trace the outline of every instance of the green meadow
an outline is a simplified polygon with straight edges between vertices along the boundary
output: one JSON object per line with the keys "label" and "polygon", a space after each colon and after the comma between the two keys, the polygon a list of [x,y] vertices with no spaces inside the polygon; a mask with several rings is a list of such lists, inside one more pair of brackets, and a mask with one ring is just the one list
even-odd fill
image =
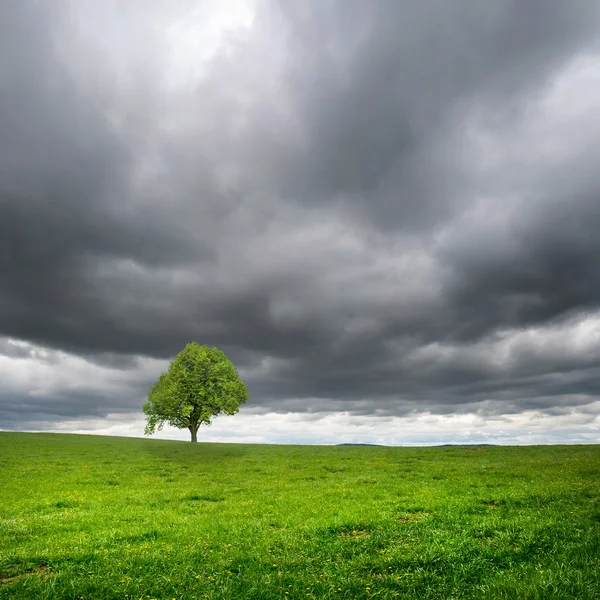
{"label": "green meadow", "polygon": [[162,599],[345,599],[368,598],[447,599],[600,599],[600,446],[389,448],[212,444],[72,435],[0,433],[0,599]]}

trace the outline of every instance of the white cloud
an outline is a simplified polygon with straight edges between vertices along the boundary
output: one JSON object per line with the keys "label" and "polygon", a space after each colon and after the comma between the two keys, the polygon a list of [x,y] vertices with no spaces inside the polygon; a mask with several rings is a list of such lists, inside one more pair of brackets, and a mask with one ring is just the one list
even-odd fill
{"label": "white cloud", "polygon": [[225,2],[197,2],[190,11],[170,25],[167,30],[167,40],[171,66],[169,79],[173,85],[194,85],[205,73],[206,65],[217,56],[223,45],[230,36],[250,28],[254,20],[255,4],[252,0],[229,0]]}
{"label": "white cloud", "polygon": [[[475,414],[441,415],[422,414],[406,417],[354,416],[347,413],[327,413],[308,415],[300,413],[279,414],[275,413],[257,414],[244,407],[237,416],[216,418],[212,426],[201,428],[198,439],[205,442],[280,444],[317,444],[368,443],[395,446],[421,446],[447,444],[497,444],[512,445],[600,443],[600,400],[575,410],[569,409],[565,414],[549,415],[536,411],[525,411],[519,414],[490,417],[483,417]],[[70,420],[52,423],[41,423],[39,430],[61,432],[139,437],[143,435],[144,421],[137,412],[127,415],[109,415],[106,419],[86,420]],[[167,427],[153,437],[158,439],[189,440],[188,432]]]}
{"label": "white cloud", "polygon": [[141,381],[150,380],[168,366],[168,362],[145,357],[138,357],[131,369],[123,369],[117,358],[113,366],[109,366],[66,352],[44,348],[29,342],[7,338],[0,338],[5,354],[0,353],[0,376],[3,382],[3,392],[41,398],[55,398],[67,392],[93,393],[108,396],[117,393],[122,395]]}

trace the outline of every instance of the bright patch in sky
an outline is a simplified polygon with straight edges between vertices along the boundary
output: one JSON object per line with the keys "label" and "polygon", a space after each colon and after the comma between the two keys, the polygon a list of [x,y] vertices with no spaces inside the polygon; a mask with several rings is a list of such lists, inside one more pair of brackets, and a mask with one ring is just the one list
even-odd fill
{"label": "bright patch in sky", "polygon": [[172,70],[168,79],[172,85],[192,85],[203,75],[206,66],[217,54],[232,36],[238,35],[251,27],[254,17],[254,2],[250,0],[230,0],[226,2],[199,2],[189,13],[169,26],[167,33],[167,42],[170,48]]}

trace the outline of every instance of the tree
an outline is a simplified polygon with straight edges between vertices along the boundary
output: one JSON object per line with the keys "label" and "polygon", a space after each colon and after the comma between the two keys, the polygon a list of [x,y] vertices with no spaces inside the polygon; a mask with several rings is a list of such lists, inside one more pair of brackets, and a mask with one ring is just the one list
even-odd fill
{"label": "tree", "polygon": [[234,366],[222,350],[193,342],[186,345],[171,364],[168,370],[160,375],[159,379],[153,386],[143,407],[147,420],[145,434],[150,435],[167,424],[180,429],[189,428],[192,442],[197,442],[197,431],[202,423],[210,424],[213,418],[221,414],[235,415],[239,410],[239,406],[249,398],[245,383],[241,381]]}

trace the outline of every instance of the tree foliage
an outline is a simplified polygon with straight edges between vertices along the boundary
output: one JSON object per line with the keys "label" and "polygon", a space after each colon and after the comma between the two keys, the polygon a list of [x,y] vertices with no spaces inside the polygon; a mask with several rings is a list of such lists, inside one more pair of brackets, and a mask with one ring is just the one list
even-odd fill
{"label": "tree foliage", "polygon": [[210,424],[213,418],[221,414],[234,415],[249,397],[245,383],[241,381],[234,366],[222,350],[192,342],[179,353],[166,372],[162,373],[157,382],[153,385],[143,409],[147,419],[145,434],[150,435],[167,424],[180,429],[190,429],[192,443],[197,441],[197,431],[201,424]]}

